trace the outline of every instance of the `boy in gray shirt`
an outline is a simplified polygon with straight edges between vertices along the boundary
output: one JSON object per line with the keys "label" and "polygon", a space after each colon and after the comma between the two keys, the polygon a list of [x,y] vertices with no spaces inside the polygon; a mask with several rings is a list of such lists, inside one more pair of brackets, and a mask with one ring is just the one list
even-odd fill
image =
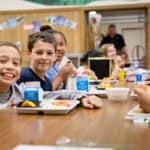
{"label": "boy in gray shirt", "polygon": [[0,42],[0,105],[1,107],[5,106],[4,107],[9,105],[13,105],[21,101],[22,99],[22,94],[20,90],[16,84],[15,83],[18,78],[19,78],[21,69],[21,55],[20,50],[17,48],[18,47],[10,42]]}

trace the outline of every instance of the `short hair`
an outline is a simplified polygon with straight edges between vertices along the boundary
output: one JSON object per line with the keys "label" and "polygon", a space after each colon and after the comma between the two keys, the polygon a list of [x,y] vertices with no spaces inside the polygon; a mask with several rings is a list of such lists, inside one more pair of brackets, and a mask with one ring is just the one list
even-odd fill
{"label": "short hair", "polygon": [[28,38],[28,49],[30,53],[32,50],[32,49],[37,41],[41,41],[52,44],[54,47],[56,51],[56,41],[54,36],[52,36],[54,35],[46,32],[36,32],[34,33],[29,35]]}
{"label": "short hair", "polygon": [[40,31],[48,31],[52,30],[52,27],[49,25],[43,25],[41,26],[40,27]]}
{"label": "short hair", "polygon": [[11,47],[15,48],[18,52],[20,55],[21,53],[21,52],[19,48],[18,49],[17,45],[12,42],[8,41],[0,41],[0,47],[5,46]]}
{"label": "short hair", "polygon": [[91,57],[102,57],[103,55],[100,51],[93,49],[94,50],[90,50],[86,52],[80,60],[81,62],[81,64],[88,64],[88,58]]}
{"label": "short hair", "polygon": [[107,27],[110,28],[116,28],[116,25],[115,24],[111,24]]}

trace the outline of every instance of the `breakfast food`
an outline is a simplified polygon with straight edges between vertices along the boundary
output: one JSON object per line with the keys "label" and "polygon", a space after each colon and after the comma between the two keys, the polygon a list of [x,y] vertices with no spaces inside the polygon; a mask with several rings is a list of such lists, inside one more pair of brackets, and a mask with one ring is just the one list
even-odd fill
{"label": "breakfast food", "polygon": [[104,78],[103,78],[101,82],[104,83],[112,83],[113,78],[111,77],[106,77]]}
{"label": "breakfast food", "polygon": [[62,106],[69,107],[71,104],[71,102],[66,100],[56,100],[51,103],[51,104],[55,106]]}
{"label": "breakfast food", "polygon": [[110,88],[112,87],[111,84],[107,83],[102,83],[96,87],[99,89],[103,89]]}
{"label": "breakfast food", "polygon": [[37,107],[37,105],[35,103],[31,101],[26,100],[22,102],[21,107]]}
{"label": "breakfast food", "polygon": [[102,89],[111,88],[112,87],[111,83],[112,85],[112,78],[110,77],[106,77],[108,78],[103,78],[101,82],[97,87],[98,89]]}

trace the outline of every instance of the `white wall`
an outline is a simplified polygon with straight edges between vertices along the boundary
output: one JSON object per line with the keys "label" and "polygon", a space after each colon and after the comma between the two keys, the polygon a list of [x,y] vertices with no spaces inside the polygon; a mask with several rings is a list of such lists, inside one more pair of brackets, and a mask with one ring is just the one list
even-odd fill
{"label": "white wall", "polygon": [[31,9],[37,9],[48,8],[48,6],[34,3],[25,1],[23,0],[0,0],[0,10],[16,10]]}

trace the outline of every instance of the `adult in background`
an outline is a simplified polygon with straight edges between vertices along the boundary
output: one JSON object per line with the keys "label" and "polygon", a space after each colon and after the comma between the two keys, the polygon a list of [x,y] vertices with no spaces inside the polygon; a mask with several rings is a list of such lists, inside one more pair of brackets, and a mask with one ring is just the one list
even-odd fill
{"label": "adult in background", "polygon": [[124,38],[120,33],[119,35],[116,31],[116,27],[115,24],[110,24],[108,27],[108,31],[107,35],[103,38],[100,44],[100,48],[103,44],[109,44],[107,43],[112,44],[115,46],[115,47],[117,51],[117,53],[121,53],[119,52],[123,51],[127,53],[126,44]]}

